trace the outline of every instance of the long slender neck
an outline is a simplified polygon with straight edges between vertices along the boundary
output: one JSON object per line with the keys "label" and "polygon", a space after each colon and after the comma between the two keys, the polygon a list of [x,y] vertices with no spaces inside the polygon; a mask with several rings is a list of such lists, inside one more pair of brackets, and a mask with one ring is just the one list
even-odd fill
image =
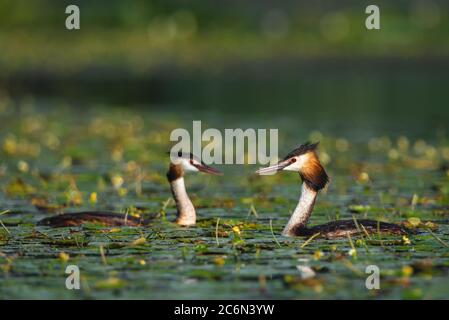
{"label": "long slender neck", "polygon": [[186,225],[184,226],[193,225],[196,223],[196,214],[195,209],[186,191],[183,175],[183,170],[176,166],[171,165],[169,171],[167,175],[170,185],[173,197],[175,201],[177,208],[177,218],[175,222],[180,225]]}
{"label": "long slender neck", "polygon": [[289,221],[285,227],[282,233],[283,236],[295,236],[298,229],[305,227],[313,209],[317,195],[317,191],[316,191],[311,188],[305,183],[303,181],[301,195],[298,203]]}

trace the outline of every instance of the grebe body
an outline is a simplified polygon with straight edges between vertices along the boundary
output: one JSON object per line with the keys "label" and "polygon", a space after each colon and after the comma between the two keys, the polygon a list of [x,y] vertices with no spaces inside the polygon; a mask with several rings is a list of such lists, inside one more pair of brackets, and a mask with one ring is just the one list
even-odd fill
{"label": "grebe body", "polygon": [[400,235],[410,233],[407,229],[396,224],[373,220],[366,219],[354,220],[347,220],[333,221],[323,224],[310,227],[298,227],[292,231],[294,236],[305,236],[309,237],[317,234],[326,238],[331,239],[356,235],[375,234],[379,233],[383,234]]}
{"label": "grebe body", "polygon": [[360,220],[356,222],[353,220],[345,220],[335,221],[320,225],[308,228],[307,224],[312,213],[318,193],[321,190],[326,187],[329,181],[328,175],[320,162],[316,153],[317,143],[312,144],[306,143],[290,152],[287,156],[275,165],[259,169],[256,173],[261,175],[268,174],[280,171],[291,171],[298,172],[302,181],[302,188],[300,197],[297,205],[289,221],[283,230],[282,235],[287,236],[311,236],[317,234],[326,238],[335,238],[364,233],[373,233],[404,234],[408,233],[408,230],[398,225],[374,220]]}
{"label": "grebe body", "polygon": [[111,212],[93,211],[95,212],[85,212],[67,213],[61,214],[54,216],[45,218],[41,220],[37,223],[38,225],[56,227],[63,227],[78,226],[87,223],[92,223],[99,224],[105,226],[139,226],[147,223],[142,219],[129,215]]}
{"label": "grebe body", "polygon": [[[186,172],[202,172],[215,175],[222,175],[219,171],[205,164],[196,157],[190,153],[180,153],[170,154],[170,165],[167,173],[167,177],[177,210],[177,217],[175,221],[178,225],[187,226],[196,224],[196,213],[195,208],[187,193],[184,181],[184,176]],[[95,212],[83,212],[62,214],[42,219],[38,223],[38,225],[44,225],[54,227],[59,227],[78,226],[87,223],[97,223],[106,226],[138,226],[147,224],[148,221],[122,213],[94,211]]]}

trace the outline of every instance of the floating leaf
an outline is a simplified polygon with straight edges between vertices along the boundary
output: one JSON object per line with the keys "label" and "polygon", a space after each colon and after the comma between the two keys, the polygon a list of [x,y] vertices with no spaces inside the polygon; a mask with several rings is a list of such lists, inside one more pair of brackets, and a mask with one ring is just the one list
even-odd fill
{"label": "floating leaf", "polygon": [[323,256],[323,252],[319,250],[318,250],[314,252],[313,256],[315,260],[318,260],[322,258]]}
{"label": "floating leaf", "polygon": [[220,256],[221,257],[215,257],[213,261],[215,265],[219,266],[223,266],[225,264],[225,260],[224,258]]}
{"label": "floating leaf", "polygon": [[133,247],[134,246],[137,246],[142,245],[146,243],[146,239],[145,237],[141,237],[137,239],[132,242]]}
{"label": "floating leaf", "polygon": [[410,245],[411,243],[410,239],[405,235],[403,235],[402,240],[403,244],[406,245]]}
{"label": "floating leaf", "polygon": [[413,273],[413,268],[410,266],[406,265],[401,268],[401,274],[405,277],[410,277]]}
{"label": "floating leaf", "polygon": [[411,217],[407,219],[408,222],[411,226],[416,228],[417,227],[421,224],[421,222],[420,218],[415,217]]}
{"label": "floating leaf", "polygon": [[142,259],[141,259],[137,262],[142,266],[146,265],[146,261]]}
{"label": "floating leaf", "polygon": [[91,204],[95,204],[97,201],[97,194],[96,192],[92,192],[89,196],[89,201]]}
{"label": "floating leaf", "polygon": [[125,282],[122,280],[118,278],[114,277],[110,277],[110,278],[103,280],[97,281],[94,286],[97,289],[116,289],[121,288],[125,286]]}
{"label": "floating leaf", "polygon": [[36,189],[32,186],[28,184],[27,184],[19,178],[18,178],[14,180],[13,180],[6,185],[5,190],[9,195],[25,196],[26,195],[36,192]]}
{"label": "floating leaf", "polygon": [[67,262],[70,258],[69,254],[68,254],[64,252],[60,252],[58,256],[60,261],[65,262]]}
{"label": "floating leaf", "polygon": [[354,258],[355,257],[357,256],[357,252],[356,249],[352,248],[348,251],[348,255]]}
{"label": "floating leaf", "polygon": [[349,208],[350,212],[355,213],[362,213],[366,212],[372,208],[368,205],[350,205]]}
{"label": "floating leaf", "polygon": [[232,231],[237,235],[241,235],[241,232],[239,227],[238,226],[234,226],[233,228],[232,226]]}

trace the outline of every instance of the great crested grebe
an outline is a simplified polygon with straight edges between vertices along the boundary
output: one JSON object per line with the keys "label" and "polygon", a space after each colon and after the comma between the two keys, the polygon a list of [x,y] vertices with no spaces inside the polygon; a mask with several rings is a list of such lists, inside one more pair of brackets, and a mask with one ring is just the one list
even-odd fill
{"label": "great crested grebe", "polygon": [[275,165],[259,169],[256,173],[261,175],[269,173],[281,171],[281,170],[298,172],[302,181],[302,189],[299,201],[289,221],[282,232],[282,236],[311,236],[319,233],[321,237],[330,238],[335,238],[364,232],[373,233],[405,234],[409,232],[404,228],[395,224],[371,220],[361,219],[356,221],[350,220],[345,220],[335,221],[320,225],[308,228],[307,223],[312,211],[319,191],[323,189],[329,181],[328,175],[321,164],[317,155],[316,150],[318,143],[311,144],[305,143],[292,151],[283,159]]}
{"label": "great crested grebe", "polygon": [[[187,194],[184,182],[184,174],[187,172],[202,172],[215,175],[221,175],[222,173],[215,169],[205,164],[192,154],[179,152],[175,154],[171,154],[171,160],[167,176],[168,181],[170,185],[172,194],[176,204],[177,210],[177,214],[176,223],[183,226],[190,226],[196,224],[196,213],[195,208]],[[77,226],[87,222],[94,223],[98,223],[107,226],[135,226],[144,225],[149,223],[145,220],[123,214],[98,211],[93,212],[82,212],[62,214],[51,217],[45,218],[39,221],[37,225],[45,225],[54,227]]]}

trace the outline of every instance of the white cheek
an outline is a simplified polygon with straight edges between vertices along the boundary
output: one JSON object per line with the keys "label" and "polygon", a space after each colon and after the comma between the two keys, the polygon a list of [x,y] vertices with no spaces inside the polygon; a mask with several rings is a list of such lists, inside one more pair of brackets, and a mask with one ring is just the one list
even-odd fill
{"label": "white cheek", "polygon": [[302,168],[306,161],[306,156],[298,156],[300,157],[296,157],[296,162],[293,163],[283,169],[283,170],[290,171],[298,171]]}
{"label": "white cheek", "polygon": [[298,164],[298,168],[301,169],[305,164],[309,158],[307,155],[303,155],[299,157],[297,162]]}
{"label": "white cheek", "polygon": [[187,160],[183,160],[182,162],[182,166],[185,171],[190,171],[195,172],[199,171],[195,166],[191,165],[189,161]]}
{"label": "white cheek", "polygon": [[293,163],[288,166],[286,166],[286,167],[282,169],[284,170],[289,171],[299,171],[300,166],[299,165],[298,161],[297,161]]}

